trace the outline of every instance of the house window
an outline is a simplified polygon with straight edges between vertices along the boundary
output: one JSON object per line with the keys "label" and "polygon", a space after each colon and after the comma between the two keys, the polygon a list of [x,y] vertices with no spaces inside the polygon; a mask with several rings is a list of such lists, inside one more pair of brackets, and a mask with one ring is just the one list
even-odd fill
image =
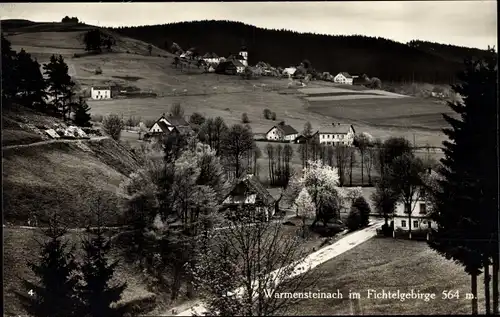
{"label": "house window", "polygon": [[401,227],[406,228],[406,220],[402,220],[401,223]]}
{"label": "house window", "polygon": [[409,204],[405,204],[404,207],[404,212],[406,213],[410,213],[410,209],[411,209]]}
{"label": "house window", "polygon": [[420,208],[420,212],[418,213],[422,214],[426,214],[427,212],[426,208],[426,204],[424,203],[420,203],[419,208]]}
{"label": "house window", "polygon": [[413,221],[413,226],[414,228],[418,228],[419,226],[418,221],[416,220]]}

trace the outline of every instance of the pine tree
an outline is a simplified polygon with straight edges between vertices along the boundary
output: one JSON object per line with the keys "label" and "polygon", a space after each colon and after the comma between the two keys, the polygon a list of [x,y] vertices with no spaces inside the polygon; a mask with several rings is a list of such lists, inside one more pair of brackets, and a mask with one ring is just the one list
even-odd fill
{"label": "pine tree", "polygon": [[16,97],[18,80],[17,75],[19,74],[16,70],[16,52],[12,50],[10,42],[6,39],[2,32],[1,37],[1,44],[2,58],[1,73],[2,101],[3,105],[10,104],[14,99]]}
{"label": "pine tree", "polygon": [[48,75],[47,83],[49,88],[48,91],[53,98],[53,104],[59,111],[65,120],[69,109],[68,106],[71,102],[73,95],[73,89],[75,85],[68,73],[68,66],[61,55],[58,57],[52,55],[48,64],[44,64],[43,67],[45,71],[44,74]]}
{"label": "pine tree", "polygon": [[462,96],[463,102],[449,103],[450,108],[461,116],[460,120],[444,114],[444,117],[451,127],[443,130],[450,140],[443,142],[445,157],[441,160],[443,167],[440,171],[439,188],[435,190],[436,210],[434,217],[439,227],[429,244],[434,249],[447,258],[451,258],[464,266],[466,271],[471,277],[471,290],[475,297],[472,301],[472,313],[477,315],[477,278],[485,264],[492,256],[494,265],[493,273],[494,281],[493,293],[494,301],[494,311],[498,312],[498,209],[497,202],[498,192],[496,176],[498,167],[496,154],[497,138],[496,124],[497,98],[497,54],[490,49],[490,56],[481,61],[466,60],[464,71],[458,75],[461,83],[453,86],[453,90]]}
{"label": "pine tree", "polygon": [[49,228],[44,234],[50,239],[42,245],[39,263],[27,263],[38,279],[38,283],[34,283],[26,280],[23,281],[25,292],[18,292],[17,295],[29,315],[37,317],[63,317],[80,316],[80,303],[76,292],[76,288],[79,281],[78,275],[75,274],[78,267],[73,254],[75,248],[73,247],[68,251],[68,243],[62,241],[65,230],[58,228],[56,221],[51,221]]}
{"label": "pine tree", "polygon": [[74,121],[77,126],[84,127],[89,127],[93,125],[90,123],[91,117],[91,116],[89,112],[91,109],[82,97],[79,97],[79,102],[75,105],[76,107]]}
{"label": "pine tree", "polygon": [[110,307],[111,304],[119,301],[122,294],[126,287],[126,283],[110,287],[109,283],[119,262],[117,260],[109,264],[108,255],[110,248],[110,241],[105,238],[102,230],[101,217],[101,212],[97,212],[97,231],[95,237],[85,239],[82,244],[85,255],[81,269],[82,271],[84,285],[79,288],[79,292],[83,302],[84,312],[84,316],[92,317],[111,316],[119,316],[119,310]]}
{"label": "pine tree", "polygon": [[40,65],[37,61],[32,59],[31,55],[24,50],[21,50],[16,56],[18,84],[18,98],[19,103],[31,108],[37,109],[45,112],[46,83],[40,70]]}

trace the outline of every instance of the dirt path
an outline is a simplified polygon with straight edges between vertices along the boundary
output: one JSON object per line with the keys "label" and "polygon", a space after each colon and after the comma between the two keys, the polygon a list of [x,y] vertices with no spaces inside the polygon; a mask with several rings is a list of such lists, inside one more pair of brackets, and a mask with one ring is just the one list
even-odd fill
{"label": "dirt path", "polygon": [[98,137],[93,137],[86,139],[54,139],[27,144],[19,145],[14,145],[4,146],[3,145],[2,150],[16,149],[20,148],[24,148],[41,145],[55,143],[73,143],[89,141],[98,141],[110,138],[107,136],[100,136]]}
{"label": "dirt path", "polygon": [[[289,278],[292,278],[304,273],[349,250],[372,238],[376,235],[376,230],[383,221],[384,220],[375,220],[370,222],[370,226],[364,229],[347,235],[331,245],[321,249],[308,255],[301,264],[297,265]],[[180,312],[176,316],[202,316],[206,311],[202,301],[194,301],[196,302],[185,303],[174,308],[160,316],[170,316],[175,313]],[[241,293],[242,289],[236,289],[235,293]],[[191,306],[187,308],[186,306]]]}

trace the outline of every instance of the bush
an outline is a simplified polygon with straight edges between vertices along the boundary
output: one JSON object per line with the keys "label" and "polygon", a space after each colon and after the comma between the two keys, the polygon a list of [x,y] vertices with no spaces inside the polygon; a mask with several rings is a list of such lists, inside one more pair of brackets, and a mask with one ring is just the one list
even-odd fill
{"label": "bush", "polygon": [[247,114],[245,113],[243,113],[242,116],[242,122],[244,123],[248,123],[250,122]]}
{"label": "bush", "polygon": [[99,66],[95,71],[95,74],[98,75],[102,74],[102,70]]}
{"label": "bush", "polygon": [[203,124],[205,121],[205,117],[201,114],[197,112],[194,112],[190,117],[189,122],[194,125],[199,126],[203,125]]}
{"label": "bush", "polygon": [[348,228],[350,231],[354,231],[360,228],[361,226],[361,214],[359,210],[356,207],[352,206],[347,219],[346,224]]}
{"label": "bush", "polygon": [[267,109],[264,109],[263,114],[264,118],[268,120],[271,118],[272,113],[269,109],[265,108]]}
{"label": "bush", "polygon": [[271,117],[272,120],[275,121],[277,117],[275,112],[272,112]]}
{"label": "bush", "polygon": [[360,213],[361,221],[360,225],[363,227],[367,226],[369,223],[369,217],[371,210],[370,206],[362,195],[354,200],[352,207],[357,209]]}
{"label": "bush", "polygon": [[103,128],[104,132],[110,136],[112,138],[117,141],[119,140],[121,135],[121,131],[123,130],[124,124],[122,120],[119,116],[115,114],[111,114],[104,119],[103,124]]}

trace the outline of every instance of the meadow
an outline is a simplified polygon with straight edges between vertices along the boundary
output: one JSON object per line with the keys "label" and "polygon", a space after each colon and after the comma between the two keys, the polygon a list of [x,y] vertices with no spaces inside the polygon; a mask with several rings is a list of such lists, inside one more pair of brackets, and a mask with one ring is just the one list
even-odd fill
{"label": "meadow", "polygon": [[[463,268],[453,262],[442,257],[428,247],[425,242],[376,237],[314,269],[324,277],[310,291],[330,292],[334,293],[338,290],[344,295],[344,299],[307,299],[299,300],[295,306],[286,311],[286,314],[301,315],[368,315],[372,314],[379,315],[435,315],[470,314],[470,299],[465,299],[465,294],[470,291],[470,277],[465,273]],[[424,293],[436,293],[436,299],[428,301],[413,299],[404,300],[367,298],[368,289],[391,291],[408,292],[412,289]],[[483,284],[478,282],[478,291],[479,313],[484,313],[484,301]],[[460,299],[442,299],[442,291],[460,291]],[[350,291],[361,293],[360,300],[350,300],[346,297]]]}

